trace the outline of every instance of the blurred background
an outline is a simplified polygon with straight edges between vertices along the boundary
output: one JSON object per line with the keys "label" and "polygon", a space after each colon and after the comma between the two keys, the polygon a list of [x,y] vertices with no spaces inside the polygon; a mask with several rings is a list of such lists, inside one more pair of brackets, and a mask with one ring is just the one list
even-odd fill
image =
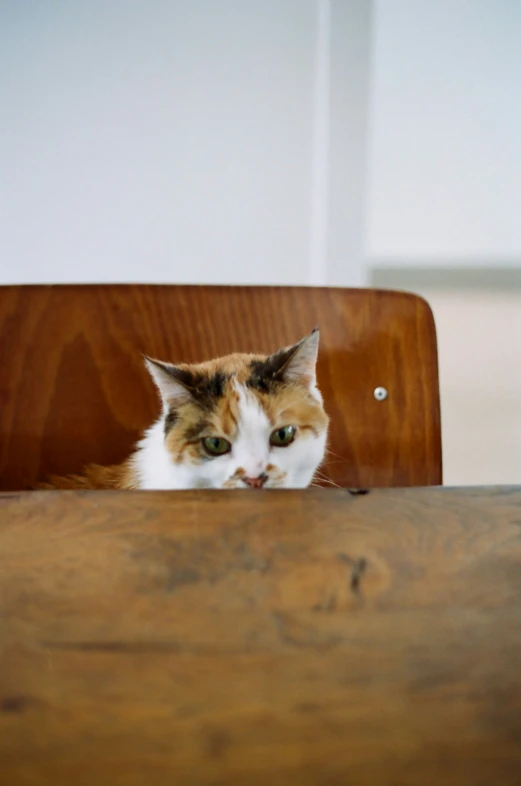
{"label": "blurred background", "polygon": [[425,295],[434,311],[439,340],[445,484],[521,483],[521,1],[513,0],[136,0],[0,0],[0,283],[123,282],[289,284],[396,287]]}

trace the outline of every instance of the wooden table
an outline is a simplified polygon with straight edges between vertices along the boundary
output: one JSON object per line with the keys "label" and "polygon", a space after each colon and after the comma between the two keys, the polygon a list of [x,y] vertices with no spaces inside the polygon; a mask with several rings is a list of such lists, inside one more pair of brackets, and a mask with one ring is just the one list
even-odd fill
{"label": "wooden table", "polygon": [[396,786],[521,784],[521,488],[466,489],[390,490],[352,496],[348,491],[120,493],[35,492],[0,496],[0,784],[65,786],[145,786],[195,784],[232,786],[392,784]]}

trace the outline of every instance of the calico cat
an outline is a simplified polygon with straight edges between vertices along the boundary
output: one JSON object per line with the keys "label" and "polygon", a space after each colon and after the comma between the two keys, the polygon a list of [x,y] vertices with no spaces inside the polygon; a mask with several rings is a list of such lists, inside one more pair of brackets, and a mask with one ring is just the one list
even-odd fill
{"label": "calico cat", "polygon": [[146,432],[133,454],[120,465],[107,467],[89,465],[81,475],[50,479],[50,484],[41,484],[39,488],[126,489],[175,489],[216,488],[220,489],[301,488],[308,486],[324,457],[329,419],[324,410],[321,395],[316,384],[316,367],[319,339],[318,329],[293,346],[282,349],[269,356],[242,354],[234,354],[194,365],[184,364],[175,365],[145,357],[147,367],[159,391],[162,401],[162,415]]}

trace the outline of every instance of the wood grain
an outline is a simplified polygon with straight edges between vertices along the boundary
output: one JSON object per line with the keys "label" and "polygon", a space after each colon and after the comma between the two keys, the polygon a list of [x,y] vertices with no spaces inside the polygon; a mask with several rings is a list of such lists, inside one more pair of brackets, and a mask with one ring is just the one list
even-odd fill
{"label": "wood grain", "polygon": [[126,493],[36,492],[0,497],[0,773],[8,786],[88,786],[253,785],[326,786],[398,784],[402,786],[519,784],[521,769],[521,624],[521,488],[477,490],[384,490],[352,497],[347,491]]}
{"label": "wood grain", "polygon": [[[404,293],[363,290],[257,287],[119,286],[37,286],[0,288],[0,488],[7,490],[25,489],[53,474],[80,472],[86,463],[113,464],[128,456],[142,430],[153,422],[158,413],[156,394],[141,361],[143,353],[167,360],[192,362],[236,351],[270,352],[283,345],[293,343],[318,324],[322,330],[318,377],[332,421],[330,453],[324,474],[339,486],[427,486],[441,483],[440,413],[435,329],[431,311],[423,299]],[[388,400],[378,403],[372,393],[378,385],[389,390]]]}

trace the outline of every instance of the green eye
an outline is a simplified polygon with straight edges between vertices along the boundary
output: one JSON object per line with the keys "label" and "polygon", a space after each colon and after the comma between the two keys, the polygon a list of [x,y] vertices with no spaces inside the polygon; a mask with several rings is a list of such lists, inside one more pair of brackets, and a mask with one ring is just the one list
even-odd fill
{"label": "green eye", "polygon": [[219,437],[207,437],[202,440],[203,447],[208,454],[212,456],[219,456],[228,453],[231,449],[231,445],[226,439]]}
{"label": "green eye", "polygon": [[285,447],[292,443],[295,437],[296,432],[296,428],[293,426],[285,426],[275,430],[271,435],[270,440],[270,445],[280,447]]}

